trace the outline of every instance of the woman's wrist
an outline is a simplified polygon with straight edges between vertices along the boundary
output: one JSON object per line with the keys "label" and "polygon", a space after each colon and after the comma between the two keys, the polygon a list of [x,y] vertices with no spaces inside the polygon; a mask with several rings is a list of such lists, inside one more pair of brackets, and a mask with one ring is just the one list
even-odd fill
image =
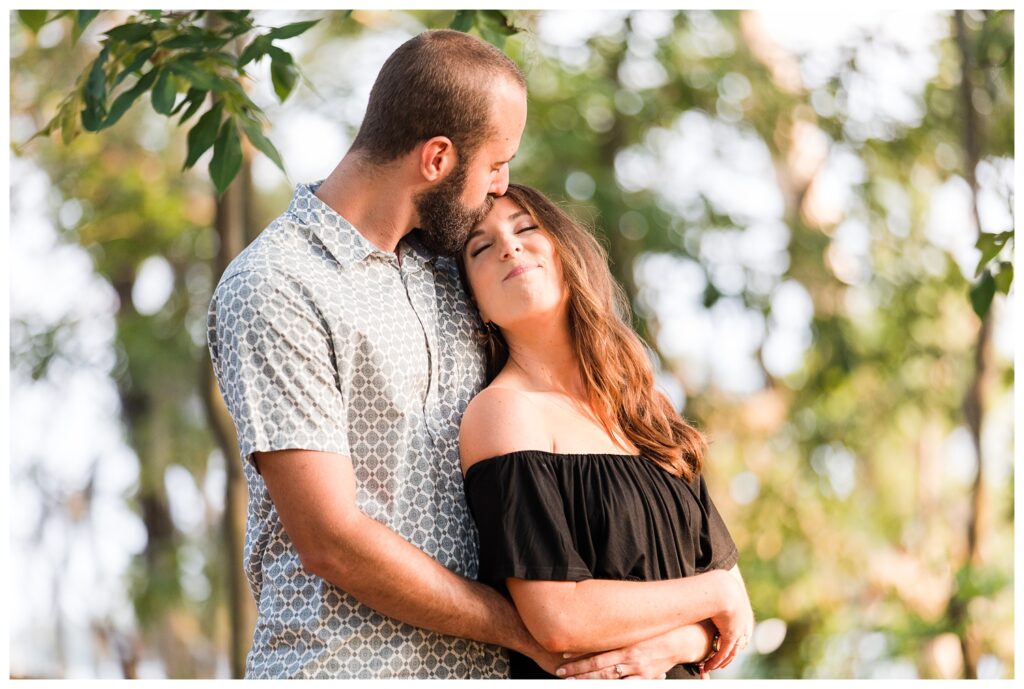
{"label": "woman's wrist", "polygon": [[679,629],[675,647],[677,664],[695,664],[703,661],[710,653],[713,638],[717,631],[714,625],[708,620],[688,625]]}
{"label": "woman's wrist", "polygon": [[702,665],[713,655],[719,651],[720,633],[716,626],[709,620],[705,620],[700,623],[705,632],[708,643],[703,656],[696,663]]}

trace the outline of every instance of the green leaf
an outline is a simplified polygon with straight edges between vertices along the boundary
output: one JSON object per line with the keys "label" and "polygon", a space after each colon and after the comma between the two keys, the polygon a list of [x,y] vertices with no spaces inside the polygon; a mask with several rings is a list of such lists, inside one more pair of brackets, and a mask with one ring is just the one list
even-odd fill
{"label": "green leaf", "polygon": [[161,47],[171,50],[187,48],[204,49],[215,49],[221,47],[229,40],[228,37],[218,36],[210,32],[197,29],[191,29],[186,32],[175,36],[161,43]]}
{"label": "green leaf", "polygon": [[167,70],[161,70],[151,93],[151,99],[154,110],[159,114],[170,115],[174,107],[174,103],[177,93],[173,75]]}
{"label": "green leaf", "polygon": [[986,269],[978,282],[973,285],[970,291],[970,297],[973,309],[980,318],[984,319],[989,309],[995,293],[996,285],[992,272]]}
{"label": "green leaf", "polygon": [[283,162],[279,153],[272,143],[263,133],[261,124],[257,121],[244,115],[239,118],[239,122],[247,137],[254,147],[263,153],[280,169],[284,172]]}
{"label": "green leaf", "polygon": [[162,15],[162,10],[142,10],[142,14],[143,14],[155,20],[159,20]]}
{"label": "green leaf", "polygon": [[503,31],[508,35],[514,35],[518,30],[512,24],[505,11],[497,10],[479,10],[479,16],[488,23],[493,25],[494,27]]}
{"label": "green leaf", "polygon": [[18,16],[23,25],[30,29],[35,35],[47,21],[48,10],[18,10]]}
{"label": "green leaf", "polygon": [[85,107],[82,113],[82,124],[88,131],[97,131],[101,128],[106,115],[106,78],[104,66],[110,51],[110,46],[106,45],[94,61],[82,90]]}
{"label": "green leaf", "polygon": [[190,107],[179,121],[179,125],[189,118],[200,106],[205,96],[206,92],[199,89],[190,88],[187,92],[185,97],[176,106],[169,116],[173,116],[180,112],[187,104]]}
{"label": "green leaf", "polygon": [[64,145],[70,144],[78,133],[78,108],[81,102],[76,98],[72,97],[61,109],[58,115],[61,133],[61,139]]}
{"label": "green leaf", "polygon": [[271,77],[275,92],[281,102],[285,101],[294,88],[299,75],[298,70],[291,60],[291,56],[285,53],[288,57],[287,61],[276,54],[272,52]]}
{"label": "green leaf", "polygon": [[298,22],[289,24],[275,28],[268,32],[267,36],[272,39],[287,39],[300,35],[317,24],[321,20],[317,20]]}
{"label": "green leaf", "polygon": [[116,77],[111,84],[111,88],[116,87],[125,78],[130,74],[138,71],[149,58],[153,55],[156,50],[156,46],[152,45],[143,49],[136,54],[131,63],[122,70]]}
{"label": "green leaf", "polygon": [[237,56],[223,51],[216,51],[208,49],[197,50],[185,52],[178,55],[174,60],[189,62],[196,66],[200,69],[212,73],[215,77],[221,78],[218,74],[205,64],[208,62],[215,62],[221,64],[234,70],[237,68]]}
{"label": "green leaf", "polygon": [[279,47],[270,44],[266,52],[271,56],[272,60],[277,60],[287,64],[294,64],[294,59],[291,54]]}
{"label": "green leaf", "polygon": [[167,40],[160,43],[160,47],[171,50],[186,48],[199,48],[204,46],[202,36],[192,30],[188,32],[176,35]]}
{"label": "green leaf", "polygon": [[240,55],[237,61],[237,68],[241,69],[251,61],[258,60],[264,56],[271,45],[271,40],[266,36],[258,36],[251,42],[246,47]]}
{"label": "green leaf", "polygon": [[517,33],[518,29],[512,26],[504,12],[496,10],[478,10],[476,26],[482,36],[486,41],[503,50],[507,37]]}
{"label": "green leaf", "polygon": [[73,31],[73,42],[77,43],[85,29],[99,13],[99,10],[77,10]]}
{"label": "green leaf", "polygon": [[140,95],[150,88],[158,75],[159,69],[153,68],[140,78],[132,88],[119,95],[114,101],[106,118],[102,124],[101,129],[109,127],[118,121]]}
{"label": "green leaf", "polygon": [[476,10],[458,10],[449,26],[450,29],[462,32],[467,32],[473,27]]}
{"label": "green leaf", "polygon": [[117,42],[134,43],[150,38],[156,29],[167,27],[161,22],[131,22],[111,28],[104,35]]}
{"label": "green leaf", "polygon": [[244,92],[236,81],[229,80],[199,66],[190,59],[181,58],[167,64],[167,68],[189,81],[194,87],[209,91],[222,92],[231,92],[244,95]]}
{"label": "green leaf", "polygon": [[78,10],[76,16],[76,24],[80,32],[83,30],[99,15],[99,10]]}
{"label": "green leaf", "polygon": [[189,132],[187,136],[187,157],[183,169],[191,168],[202,154],[214,144],[220,124],[224,106],[223,101],[219,101],[202,116]]}
{"label": "green leaf", "polygon": [[95,102],[101,102],[104,100],[106,91],[106,78],[104,67],[110,51],[109,47],[104,47],[93,63],[86,84],[86,95],[87,99]]}
{"label": "green leaf", "polygon": [[978,277],[987,264],[998,255],[1009,240],[1013,238],[1014,231],[1011,230],[1000,233],[979,233],[978,239],[976,243],[976,248],[982,252],[976,271],[975,277]]}
{"label": "green leaf", "polygon": [[224,122],[214,144],[214,152],[209,167],[210,174],[219,195],[225,191],[237,174],[242,164],[242,155],[239,134],[233,119],[227,118]]}
{"label": "green leaf", "polygon": [[1008,294],[1013,280],[1013,263],[1004,261],[1000,263],[1000,269],[994,278],[997,291],[1003,294]]}
{"label": "green leaf", "polygon": [[193,88],[188,91],[185,101],[191,103],[179,120],[179,125],[189,120],[198,110],[206,99],[207,91]]}

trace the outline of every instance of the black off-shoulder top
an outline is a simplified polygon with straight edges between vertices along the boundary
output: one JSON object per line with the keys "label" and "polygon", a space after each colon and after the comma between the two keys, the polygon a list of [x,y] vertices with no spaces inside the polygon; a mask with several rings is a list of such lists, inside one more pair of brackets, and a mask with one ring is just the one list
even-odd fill
{"label": "black off-shoulder top", "polygon": [[[592,578],[618,580],[647,581],[686,577],[713,569],[730,569],[738,560],[738,551],[700,476],[689,483],[641,456],[612,454],[566,454],[527,449],[479,461],[468,469],[464,483],[468,504],[478,528],[480,540],[479,580],[508,595],[505,579],[511,577],[533,580],[578,581]],[[512,678],[554,678],[528,658],[510,650]],[[668,673],[669,678],[699,678],[696,666],[679,664]]]}

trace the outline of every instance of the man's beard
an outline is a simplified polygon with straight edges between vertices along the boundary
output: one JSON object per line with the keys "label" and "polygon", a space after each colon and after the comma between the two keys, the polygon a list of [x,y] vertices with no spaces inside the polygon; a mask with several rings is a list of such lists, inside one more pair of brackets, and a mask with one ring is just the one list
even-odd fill
{"label": "man's beard", "polygon": [[453,255],[461,250],[471,229],[485,218],[495,201],[489,194],[482,205],[476,209],[468,208],[461,203],[460,199],[465,187],[468,169],[468,165],[460,163],[444,180],[435,187],[422,192],[413,198],[420,222],[420,238],[429,249],[440,255],[447,256]]}

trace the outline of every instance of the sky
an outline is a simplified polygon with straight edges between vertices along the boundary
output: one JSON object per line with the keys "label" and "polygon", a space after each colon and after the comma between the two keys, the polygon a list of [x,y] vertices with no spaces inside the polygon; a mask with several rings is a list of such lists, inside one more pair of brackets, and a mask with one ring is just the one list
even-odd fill
{"label": "sky", "polygon": [[[134,624],[121,578],[132,556],[145,546],[145,530],[123,501],[138,481],[137,459],[122,439],[116,391],[109,379],[114,332],[112,288],[92,273],[88,256],[78,247],[60,245],[53,222],[42,212],[51,190],[47,177],[29,161],[10,154],[9,315],[52,323],[71,318],[77,323],[67,341],[72,360],[56,363],[50,376],[61,384],[11,382],[11,473],[9,514],[19,516],[11,525],[11,558],[20,565],[10,573],[10,648],[12,673],[52,674],[55,618],[63,617],[67,677],[119,676],[120,670],[110,659],[95,656],[88,624],[94,617],[107,617],[126,630]],[[788,231],[781,220],[782,202],[773,183],[770,159],[762,143],[728,121],[689,111],[673,127],[656,133],[615,160],[616,177],[624,188],[648,186],[683,216],[701,192],[748,220],[744,229],[707,238],[698,249],[724,299],[709,311],[700,307],[704,275],[692,260],[664,255],[644,257],[635,268],[642,301],[665,325],[658,337],[663,352],[683,362],[686,384],[701,387],[710,382],[736,395],[750,394],[763,384],[752,356],[760,340],[767,336],[766,365],[777,376],[796,370],[810,341],[811,298],[798,282],[782,280]],[[761,12],[761,21],[778,44],[800,57],[800,76],[810,88],[822,84],[836,64],[838,44],[868,26],[905,46],[907,58],[867,53],[865,81],[851,86],[851,106],[863,135],[875,135],[879,120],[911,122],[920,116],[913,97],[937,67],[932,44],[945,28],[934,14],[869,10],[841,12]],[[322,179],[349,146],[333,100],[300,112],[276,107],[265,75],[258,75],[272,130],[292,182]],[[304,68],[324,92],[349,92],[341,117],[358,122],[380,63],[410,34],[397,29],[320,51]],[[935,196],[927,232],[936,246],[950,251],[966,274],[972,273],[978,254],[961,228],[969,223],[968,189],[954,180]],[[171,470],[166,477],[174,520],[187,531],[203,527],[193,516],[206,499],[219,509],[223,494],[223,458],[214,457],[204,485],[197,485],[188,472]],[[541,38],[565,61],[579,59],[582,42],[615,22],[616,13],[554,11],[540,23]],[[42,472],[58,494],[78,491],[96,469],[92,523],[71,518],[41,521],[47,498],[28,488],[27,472]],[[819,206],[847,211],[851,200],[844,189],[864,173],[854,155],[837,149],[828,155]],[[834,263],[837,276],[854,284],[862,280],[868,230],[854,220],[838,228]],[[170,270],[158,255],[144,264],[132,300],[141,312],[157,312],[170,294]],[[769,323],[736,300],[742,266],[757,272],[774,302]],[[974,475],[970,440],[955,434],[947,442],[947,472],[966,485]],[[1014,407],[1010,395],[993,409],[987,446],[1005,449]],[[656,83],[659,76],[640,39],[627,72],[639,87]],[[992,190],[980,198],[984,229],[1002,229],[1008,217],[1003,200]],[[1012,307],[999,320],[994,342],[1001,358],[1013,359]],[[268,190],[280,184],[282,174],[262,157],[253,170],[257,187]],[[637,22],[638,31],[653,40],[666,30],[665,13],[649,12]],[[1014,180],[1013,161],[978,173],[990,189]],[[581,170],[567,181],[566,193],[584,202],[593,192],[593,181]],[[734,480],[729,490],[739,502],[750,502],[758,492],[750,474]],[[725,39],[710,20],[695,50],[715,52]],[[760,628],[754,647],[770,648],[780,634],[774,622]],[[185,585],[198,596],[209,586],[195,561]],[[750,87],[739,76],[725,82],[724,104]],[[80,210],[72,201],[62,206],[59,222],[73,225]],[[151,660],[139,667],[143,676],[161,678],[160,664]],[[1005,479],[1012,458],[1004,453],[992,480]],[[27,125],[14,120],[9,131],[17,141]],[[843,462],[837,462],[836,486],[844,486]],[[159,147],[163,135],[156,127],[150,146]],[[683,390],[669,389],[678,400]]]}

